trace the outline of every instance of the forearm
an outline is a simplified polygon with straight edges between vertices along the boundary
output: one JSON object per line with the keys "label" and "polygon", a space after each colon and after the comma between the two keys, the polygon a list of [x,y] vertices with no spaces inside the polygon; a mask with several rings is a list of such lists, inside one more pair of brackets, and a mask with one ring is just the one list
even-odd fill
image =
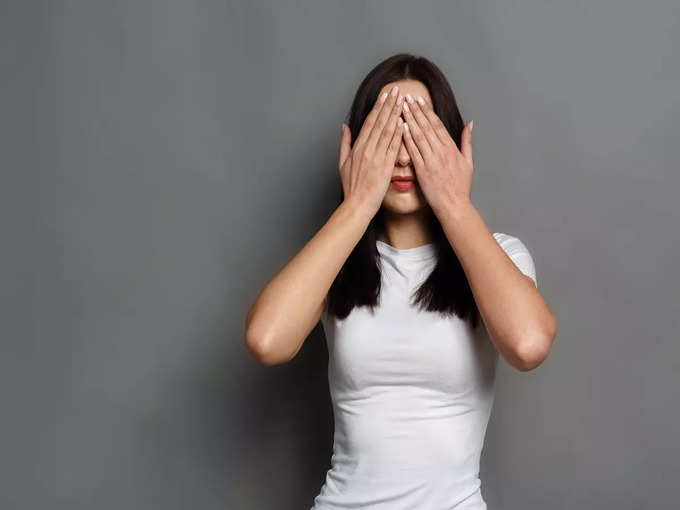
{"label": "forearm", "polygon": [[344,201],[333,213],[325,224],[312,238],[263,289],[257,297],[246,318],[246,334],[248,345],[270,364],[282,363],[293,357],[318,321],[327,292],[344,263],[364,233],[373,215],[357,204]]}
{"label": "forearm", "polygon": [[555,318],[531,278],[523,274],[498,243],[486,225],[478,211],[469,201],[463,204],[445,206],[436,212],[445,233],[463,267],[482,318],[491,338],[499,352],[512,366],[522,370],[533,368],[546,357],[555,333]]}

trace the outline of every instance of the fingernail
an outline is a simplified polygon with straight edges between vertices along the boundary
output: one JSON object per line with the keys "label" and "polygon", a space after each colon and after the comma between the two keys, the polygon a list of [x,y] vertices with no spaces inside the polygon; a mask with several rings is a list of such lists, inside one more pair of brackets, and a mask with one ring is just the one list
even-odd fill
{"label": "fingernail", "polygon": [[417,100],[421,105],[425,105],[425,100],[420,96],[418,96]]}
{"label": "fingernail", "polygon": [[388,95],[387,91],[386,93],[385,91],[380,98],[381,101],[384,102]]}
{"label": "fingernail", "polygon": [[473,124],[473,120],[471,120],[470,123],[470,132],[472,132]]}
{"label": "fingernail", "polygon": [[404,109],[406,112],[410,112],[410,110],[407,102],[404,102],[403,105]]}
{"label": "fingernail", "polygon": [[398,86],[395,85],[392,89],[391,91],[391,95],[394,96],[396,96],[398,91]]}
{"label": "fingernail", "polygon": [[414,101],[414,100],[410,93],[409,92],[406,96],[407,100],[409,103],[413,103]]}

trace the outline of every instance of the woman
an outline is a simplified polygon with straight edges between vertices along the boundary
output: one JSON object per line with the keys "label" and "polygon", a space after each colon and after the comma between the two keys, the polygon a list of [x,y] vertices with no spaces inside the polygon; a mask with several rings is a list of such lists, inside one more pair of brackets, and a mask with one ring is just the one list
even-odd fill
{"label": "woman", "polygon": [[339,159],[342,200],[325,225],[260,293],[247,316],[246,345],[259,362],[273,366],[293,358],[316,323],[321,319],[329,351],[328,375],[335,421],[333,454],[324,484],[314,501],[313,510],[361,508],[390,509],[486,509],[480,490],[479,461],[494,395],[495,368],[499,355],[520,371],[536,368],[547,356],[556,333],[556,320],[537,288],[534,262],[524,243],[512,235],[490,232],[469,198],[473,172],[471,122],[464,126],[451,88],[441,71],[426,59],[400,53],[380,63],[364,78],[352,106],[348,126],[344,124]]}

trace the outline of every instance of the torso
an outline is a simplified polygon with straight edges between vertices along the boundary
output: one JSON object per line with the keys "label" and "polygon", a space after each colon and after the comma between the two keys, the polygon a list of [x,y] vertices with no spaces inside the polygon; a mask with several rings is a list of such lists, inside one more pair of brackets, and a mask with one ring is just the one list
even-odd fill
{"label": "torso", "polygon": [[377,245],[382,266],[382,285],[379,304],[373,315],[367,307],[357,307],[343,320],[324,314],[322,322],[329,350],[328,377],[335,422],[333,455],[324,485],[314,501],[313,510],[354,508],[391,509],[449,509],[464,501],[458,508],[486,509],[480,492],[479,461],[494,396],[495,371],[498,355],[481,320],[475,331],[458,317],[423,311],[410,304],[411,295],[427,277],[436,263],[434,245],[430,244],[400,251],[378,240]]}

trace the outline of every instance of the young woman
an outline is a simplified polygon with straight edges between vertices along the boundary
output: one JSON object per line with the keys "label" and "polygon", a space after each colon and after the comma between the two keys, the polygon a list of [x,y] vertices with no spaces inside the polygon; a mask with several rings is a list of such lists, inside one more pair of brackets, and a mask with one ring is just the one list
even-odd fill
{"label": "young woman", "polygon": [[348,125],[343,124],[339,160],[342,200],[325,225],[261,292],[247,315],[246,344],[253,356],[267,366],[292,360],[319,319],[325,332],[329,356],[328,377],[335,418],[333,454],[325,482],[314,501],[313,510],[362,508],[381,509],[486,509],[478,476],[480,456],[494,396],[495,369],[499,355],[519,371],[536,368],[547,356],[556,333],[556,319],[538,290],[534,263],[526,246],[514,235],[490,232],[470,198],[473,169],[471,122],[464,126],[453,92],[441,71],[425,58],[400,53],[380,63],[365,77],[354,99]]}

